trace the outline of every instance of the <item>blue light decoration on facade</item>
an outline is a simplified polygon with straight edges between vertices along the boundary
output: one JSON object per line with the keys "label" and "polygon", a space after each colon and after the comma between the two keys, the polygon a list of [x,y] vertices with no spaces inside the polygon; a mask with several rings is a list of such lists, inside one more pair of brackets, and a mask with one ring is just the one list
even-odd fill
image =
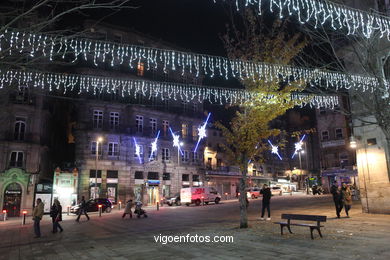
{"label": "blue light decoration on facade", "polygon": [[282,159],[282,158],[279,153],[278,146],[274,146],[269,139],[268,142],[270,145],[272,150],[271,151],[272,154],[276,154],[279,158],[281,161]]}
{"label": "blue light decoration on facade", "polygon": [[173,146],[178,148],[179,151],[182,156],[183,154],[183,152],[180,147],[180,145],[181,147],[179,137],[181,136],[174,134],[174,133],[171,128],[170,126],[169,129],[172,135],[173,139]]}
{"label": "blue light decoration on facade", "polygon": [[198,140],[194,150],[194,152],[196,152],[198,148],[200,142],[203,138],[207,137],[206,132],[206,127],[209,119],[211,115],[211,113],[208,113],[208,115],[206,119],[206,120],[203,125],[198,128]]}
{"label": "blue light decoration on facade", "polygon": [[305,139],[306,135],[306,133],[300,140],[299,142],[295,143],[295,149],[294,153],[291,158],[293,159],[296,154],[300,151],[302,150],[303,140]]}
{"label": "blue light decoration on facade", "polygon": [[160,130],[159,130],[155,139],[151,144],[151,153],[149,159],[149,161],[152,161],[153,156],[157,151],[157,142],[160,134]]}
{"label": "blue light decoration on facade", "polygon": [[136,140],[134,136],[133,139],[135,146],[135,153],[137,156],[139,160],[140,164],[142,164],[141,152],[141,148],[140,145],[138,145]]}

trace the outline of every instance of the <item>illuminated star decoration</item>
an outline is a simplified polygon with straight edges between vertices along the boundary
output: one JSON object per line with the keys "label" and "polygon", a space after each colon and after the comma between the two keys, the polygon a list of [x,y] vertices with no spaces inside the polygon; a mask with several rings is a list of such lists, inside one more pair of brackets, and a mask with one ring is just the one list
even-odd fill
{"label": "illuminated star decoration", "polygon": [[206,120],[203,125],[198,128],[198,140],[194,150],[194,152],[196,152],[198,148],[200,142],[203,138],[207,137],[206,132],[206,127],[209,119],[211,115],[211,113],[209,113],[206,119]]}
{"label": "illuminated star decoration", "polygon": [[173,139],[173,145],[174,147],[178,147],[179,150],[181,155],[183,155],[183,152],[180,147],[180,142],[179,138],[180,136],[173,133],[172,129],[169,126],[169,129],[172,135]]}
{"label": "illuminated star decoration", "polygon": [[142,163],[141,153],[141,149],[139,144],[138,146],[136,139],[133,137],[134,142],[135,146],[135,154],[136,154],[138,158],[140,163]]}
{"label": "illuminated star decoration", "polygon": [[300,140],[299,142],[295,143],[295,149],[294,153],[291,158],[295,158],[294,157],[297,153],[298,152],[301,150],[302,150],[303,140],[305,139],[306,135],[304,135]]}
{"label": "illuminated star decoration", "polygon": [[269,139],[268,142],[271,146],[272,150],[271,151],[272,154],[276,154],[279,158],[281,161],[282,159],[282,158],[279,153],[278,148],[278,146],[274,146]]}
{"label": "illuminated star decoration", "polygon": [[160,134],[160,130],[159,130],[155,139],[151,144],[151,153],[149,159],[149,161],[152,161],[153,155],[156,153],[157,149],[157,142]]}

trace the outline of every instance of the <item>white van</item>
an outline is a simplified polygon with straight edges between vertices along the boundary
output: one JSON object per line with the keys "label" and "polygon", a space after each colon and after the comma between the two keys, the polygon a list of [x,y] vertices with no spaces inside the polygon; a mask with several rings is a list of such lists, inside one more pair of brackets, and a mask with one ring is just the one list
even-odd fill
{"label": "white van", "polygon": [[180,194],[181,202],[182,204],[186,204],[188,206],[193,203],[198,206],[202,203],[202,200],[206,205],[210,202],[214,202],[217,204],[220,202],[221,198],[216,189],[212,187],[193,187],[191,188],[182,188]]}

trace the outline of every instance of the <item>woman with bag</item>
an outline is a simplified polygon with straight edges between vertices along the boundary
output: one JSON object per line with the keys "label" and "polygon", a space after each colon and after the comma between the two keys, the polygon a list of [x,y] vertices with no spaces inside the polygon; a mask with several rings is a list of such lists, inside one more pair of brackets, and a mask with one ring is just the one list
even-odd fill
{"label": "woman with bag", "polygon": [[52,233],[57,233],[58,229],[60,229],[60,232],[63,232],[63,229],[59,223],[61,220],[62,222],[62,207],[59,202],[58,199],[55,199],[50,211],[50,215],[52,218],[53,225],[53,229]]}
{"label": "woman with bag", "polygon": [[342,194],[343,202],[345,210],[347,217],[348,219],[349,217],[349,210],[351,209],[352,203],[352,193],[349,187],[344,183],[343,182]]}

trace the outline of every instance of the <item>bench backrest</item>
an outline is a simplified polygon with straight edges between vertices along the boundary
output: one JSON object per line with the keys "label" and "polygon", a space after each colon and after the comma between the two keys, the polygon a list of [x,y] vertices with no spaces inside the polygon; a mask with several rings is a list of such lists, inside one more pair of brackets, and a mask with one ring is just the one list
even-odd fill
{"label": "bench backrest", "polygon": [[326,222],[326,220],[327,216],[314,215],[310,215],[292,214],[282,214],[281,218],[283,219],[300,220],[309,221],[313,221]]}

